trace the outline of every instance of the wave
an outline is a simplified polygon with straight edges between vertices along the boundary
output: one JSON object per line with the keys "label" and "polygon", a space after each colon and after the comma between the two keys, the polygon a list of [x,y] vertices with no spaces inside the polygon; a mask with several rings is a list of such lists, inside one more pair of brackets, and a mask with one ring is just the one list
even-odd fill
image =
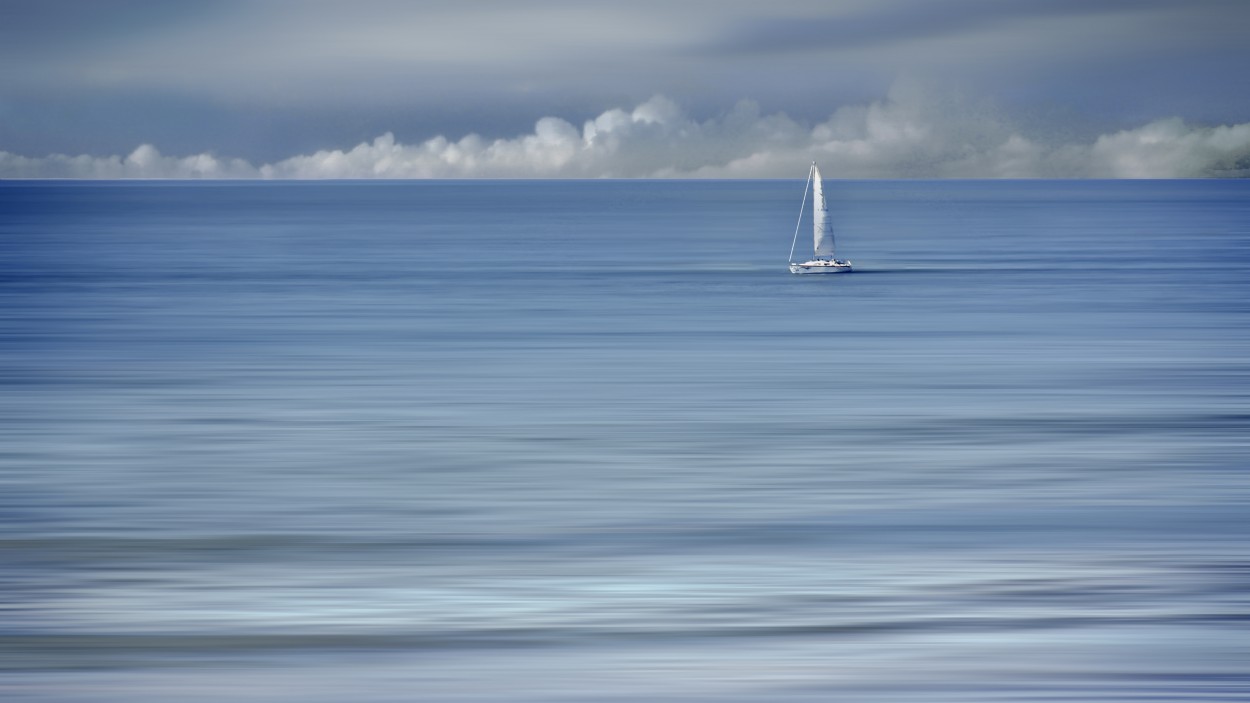
{"label": "wave", "polygon": [[677,641],[752,640],[802,638],[854,638],[942,633],[1013,633],[1022,637],[1029,632],[1048,629],[1092,629],[1158,626],[1224,626],[1238,629],[1250,621],[1250,614],[1234,612],[1202,612],[1149,616],[1121,615],[1089,616],[1061,615],[1049,617],[940,617],[851,621],[843,623],[669,627],[659,625],[631,627],[568,627],[488,628],[435,632],[379,632],[199,634],[189,633],[122,634],[89,633],[6,635],[0,637],[0,671],[94,668],[116,664],[131,666],[143,660],[154,661],[219,654],[269,654],[326,651],[445,651],[491,649],[548,648],[625,644],[651,645]]}

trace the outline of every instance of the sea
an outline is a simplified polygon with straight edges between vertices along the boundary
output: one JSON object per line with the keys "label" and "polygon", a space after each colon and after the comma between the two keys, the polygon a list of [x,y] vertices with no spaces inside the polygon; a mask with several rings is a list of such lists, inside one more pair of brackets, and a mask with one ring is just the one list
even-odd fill
{"label": "sea", "polygon": [[785,263],[811,256],[811,224],[799,221],[803,180],[339,181],[335,182],[0,182],[0,700],[27,703],[356,703],[1126,702],[1250,701],[1250,180],[1122,181],[829,181],[825,189],[847,275],[794,276]]}

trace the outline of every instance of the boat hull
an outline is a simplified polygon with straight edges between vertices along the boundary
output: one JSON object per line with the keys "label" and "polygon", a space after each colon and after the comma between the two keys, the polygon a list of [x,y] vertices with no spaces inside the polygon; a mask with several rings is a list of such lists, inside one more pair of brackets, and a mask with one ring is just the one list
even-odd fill
{"label": "boat hull", "polygon": [[833,260],[816,260],[803,263],[789,263],[789,270],[795,274],[825,274],[848,273],[852,271],[852,266],[849,261]]}

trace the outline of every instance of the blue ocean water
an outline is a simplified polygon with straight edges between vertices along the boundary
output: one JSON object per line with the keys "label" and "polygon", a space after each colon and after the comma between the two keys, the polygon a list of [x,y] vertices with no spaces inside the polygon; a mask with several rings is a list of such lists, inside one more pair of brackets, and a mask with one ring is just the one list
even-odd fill
{"label": "blue ocean water", "polygon": [[1250,700],[1250,181],[848,181],[828,185],[840,256],[856,263],[851,276],[792,276],[785,269],[803,181],[477,181],[297,183],[0,183],[0,692],[6,700],[85,703],[192,701],[1165,701]]}

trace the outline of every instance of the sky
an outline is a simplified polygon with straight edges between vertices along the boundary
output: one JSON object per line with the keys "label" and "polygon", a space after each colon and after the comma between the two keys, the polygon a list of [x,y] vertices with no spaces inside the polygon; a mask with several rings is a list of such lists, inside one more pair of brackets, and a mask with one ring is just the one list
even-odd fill
{"label": "sky", "polygon": [[868,178],[1001,177],[1250,177],[1250,0],[195,0],[0,0],[0,178],[145,178],[802,177],[812,159],[830,176]]}

